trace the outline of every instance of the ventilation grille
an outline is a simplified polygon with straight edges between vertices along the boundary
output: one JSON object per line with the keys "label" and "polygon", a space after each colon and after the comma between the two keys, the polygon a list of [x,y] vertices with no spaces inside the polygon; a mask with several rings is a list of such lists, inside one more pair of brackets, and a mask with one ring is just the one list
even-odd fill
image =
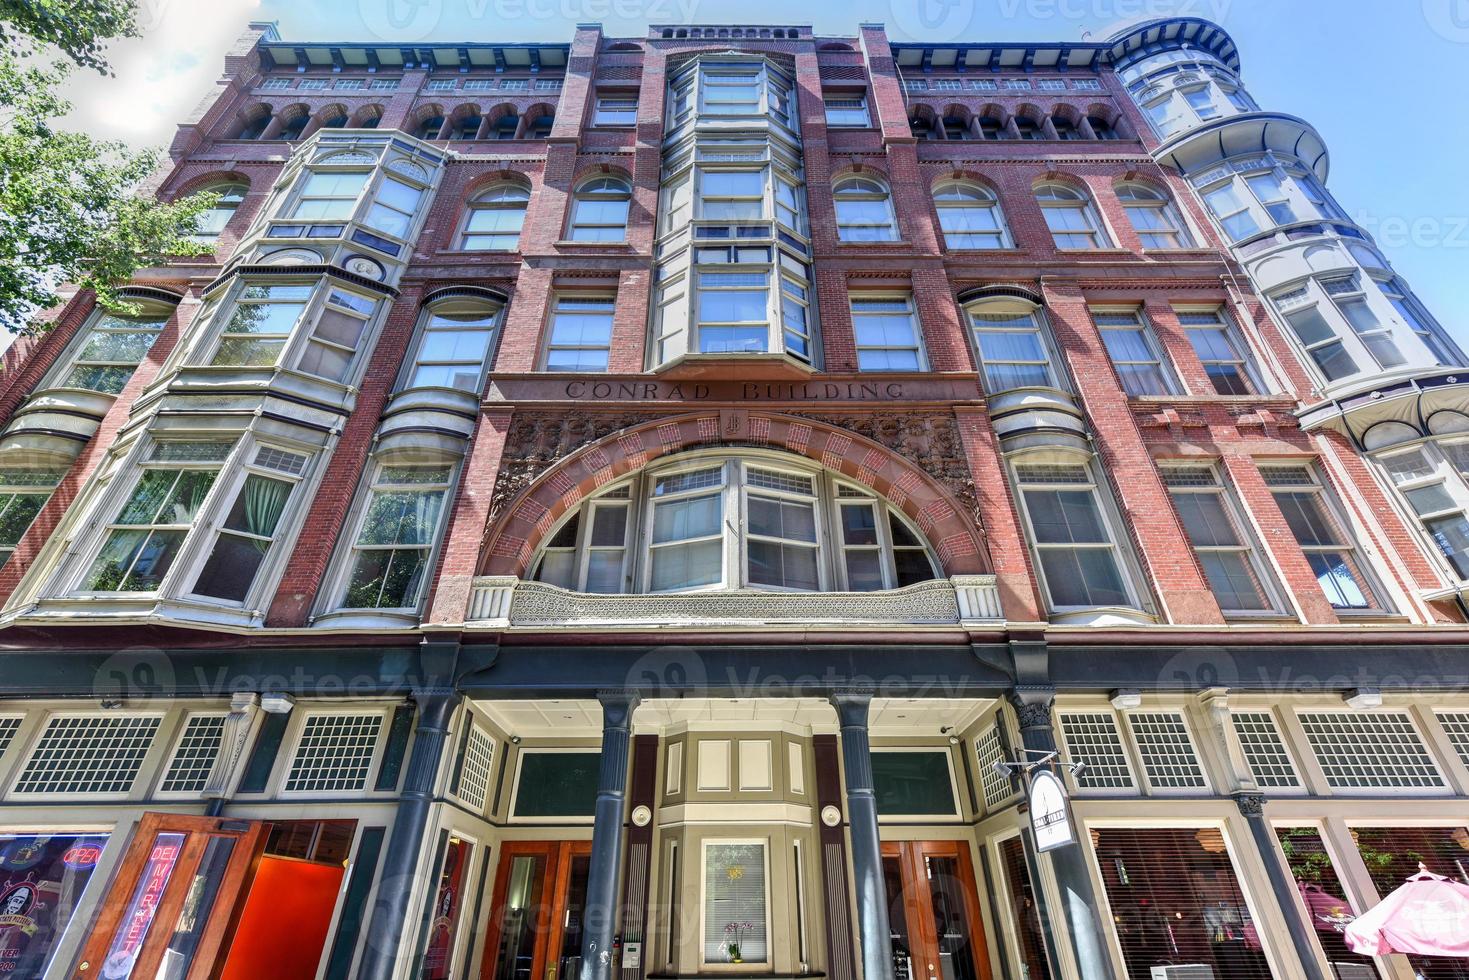
{"label": "ventilation grille", "polygon": [[1445,785],[1407,713],[1362,714],[1341,712],[1300,713],[1300,721],[1330,787],[1349,789],[1439,787]]}
{"label": "ventilation grille", "polygon": [[996,763],[1004,759],[1004,748],[997,725],[993,726],[975,742],[980,777],[986,810],[994,810],[1013,796],[1013,782],[1008,776],[997,770]]}
{"label": "ventilation grille", "polygon": [[261,447],[257,453],[255,460],[256,465],[291,475],[300,475],[303,471],[308,457],[306,456],[271,447]]}
{"label": "ventilation grille", "polygon": [[1077,785],[1082,788],[1115,789],[1133,788],[1134,784],[1120,735],[1113,717],[1105,713],[1063,713],[1059,716],[1070,762],[1085,762],[1085,767],[1075,778]]}
{"label": "ventilation grille", "polygon": [[[1469,712],[1460,712],[1456,713],[1440,712],[1437,717],[1464,766],[1469,767]],[[0,751],[3,751],[4,742],[3,728],[0,728]],[[4,721],[0,720],[0,726]]]}
{"label": "ventilation grille", "polygon": [[1233,721],[1244,755],[1258,786],[1262,788],[1297,788],[1300,784],[1290,757],[1272,716],[1267,712],[1239,712],[1233,714]]}
{"label": "ventilation grille", "polygon": [[472,725],[466,743],[457,794],[461,800],[473,809],[481,812],[486,805],[491,777],[494,742],[481,728]]}
{"label": "ventilation grille", "polygon": [[346,715],[319,715],[307,716],[285,787],[286,791],[338,792],[360,790],[365,787],[382,724],[382,716],[378,714]]}
{"label": "ventilation grille", "polygon": [[1139,751],[1147,777],[1152,786],[1159,788],[1204,788],[1206,782],[1182,715],[1170,712],[1139,712],[1127,716],[1129,726]]}
{"label": "ventilation grille", "polygon": [[188,722],[160,788],[161,792],[198,793],[203,791],[220,750],[225,719],[223,715],[192,716]]}
{"label": "ventilation grille", "polygon": [[8,716],[0,718],[0,755],[4,754],[23,722],[23,716]]}
{"label": "ventilation grille", "polygon": [[130,790],[159,727],[161,718],[133,716],[60,716],[50,720],[15,787],[16,794],[119,794]]}

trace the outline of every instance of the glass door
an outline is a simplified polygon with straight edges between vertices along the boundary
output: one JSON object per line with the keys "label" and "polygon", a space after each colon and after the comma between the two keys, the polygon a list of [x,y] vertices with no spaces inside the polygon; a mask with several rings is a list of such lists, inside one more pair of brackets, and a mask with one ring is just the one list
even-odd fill
{"label": "glass door", "polygon": [[243,898],[253,866],[263,850],[269,825],[259,822],[150,813],[143,816],[116,874],[110,895],[104,900],[97,923],[84,947],[74,976],[83,980],[100,977],[104,980],[201,980],[214,973],[217,954],[227,946],[238,902]]}
{"label": "glass door", "polygon": [[559,842],[510,842],[503,845],[495,885],[490,925],[481,972],[481,980],[574,980],[579,971],[590,855],[590,841],[563,841]]}
{"label": "glass door", "polygon": [[966,842],[953,841],[884,842],[882,854],[895,961],[895,980],[989,980],[989,967],[979,911],[975,880]]}

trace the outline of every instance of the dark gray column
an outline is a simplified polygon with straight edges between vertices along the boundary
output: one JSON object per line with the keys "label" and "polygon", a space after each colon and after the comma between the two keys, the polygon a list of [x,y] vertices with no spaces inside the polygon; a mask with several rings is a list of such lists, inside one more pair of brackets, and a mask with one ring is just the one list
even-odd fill
{"label": "dark gray column", "polygon": [[1276,903],[1282,915],[1284,923],[1291,935],[1294,948],[1307,980],[1327,980],[1310,937],[1313,931],[1303,918],[1297,903],[1299,894],[1296,884],[1288,874],[1279,857],[1273,833],[1264,816],[1265,796],[1245,793],[1234,797],[1237,806],[1249,826],[1251,838],[1267,871]]}
{"label": "dark gray column", "polygon": [[893,980],[893,959],[889,915],[881,862],[878,823],[870,755],[868,724],[871,695],[865,692],[837,693],[830,698],[839,718],[857,912],[860,955],[864,980]]}
{"label": "dark gray column", "polygon": [[617,691],[597,694],[603,710],[603,731],[586,902],[586,927],[583,940],[580,980],[612,980],[612,949],[618,917],[618,882],[623,850],[623,826],[628,769],[631,718],[638,701],[637,692]]}
{"label": "dark gray column", "polygon": [[[1082,844],[1078,844],[1061,847],[1048,852],[1052,870],[1061,898],[1061,917],[1048,907],[1043,888],[1037,883],[1034,891],[1044,922],[1051,931],[1051,941],[1060,942],[1062,937],[1055,935],[1055,926],[1064,918],[1071,948],[1082,980],[1116,980],[1108,951],[1099,911]],[[1019,719],[1023,748],[1043,752],[1055,751],[1057,747],[1051,722],[1054,689],[1049,687],[1025,687],[1012,690],[1008,697]]]}
{"label": "dark gray column", "polygon": [[447,745],[449,720],[461,699],[457,692],[438,690],[415,694],[418,716],[414,742],[383,863],[381,878],[366,934],[368,938],[356,976],[360,980],[392,980],[414,890],[427,890],[435,869],[419,869],[418,858],[427,827],[439,766]]}

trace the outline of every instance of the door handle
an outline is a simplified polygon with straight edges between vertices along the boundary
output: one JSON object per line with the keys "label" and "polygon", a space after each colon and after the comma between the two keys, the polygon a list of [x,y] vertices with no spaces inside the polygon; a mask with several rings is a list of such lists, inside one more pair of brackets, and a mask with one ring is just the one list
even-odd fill
{"label": "door handle", "polygon": [[557,971],[557,966],[553,964],[547,966],[546,973],[546,980],[555,980]]}

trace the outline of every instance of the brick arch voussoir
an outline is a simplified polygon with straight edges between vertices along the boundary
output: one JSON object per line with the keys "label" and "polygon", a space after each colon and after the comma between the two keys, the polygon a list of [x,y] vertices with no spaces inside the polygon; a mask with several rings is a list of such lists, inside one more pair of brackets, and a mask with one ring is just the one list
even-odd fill
{"label": "brick arch voussoir", "polygon": [[711,410],[638,424],[586,445],[551,466],[523,491],[489,530],[479,564],[481,574],[526,577],[536,551],[559,519],[601,488],[664,457],[695,449],[753,448],[783,451],[801,456],[866,487],[904,513],[923,532],[947,575],[989,573],[991,568],[978,523],[943,485],[894,451],[852,431],[812,419],[773,413],[723,413]]}

